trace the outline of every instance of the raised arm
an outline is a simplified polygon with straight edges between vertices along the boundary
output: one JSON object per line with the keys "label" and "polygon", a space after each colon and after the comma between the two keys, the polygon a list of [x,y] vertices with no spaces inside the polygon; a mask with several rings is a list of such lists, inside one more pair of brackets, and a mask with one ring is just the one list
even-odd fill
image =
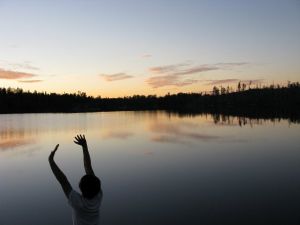
{"label": "raised arm", "polygon": [[69,195],[72,189],[72,188],[67,178],[63,172],[60,169],[57,165],[54,160],[54,156],[59,146],[58,143],[55,148],[50,154],[48,159],[53,173],[58,181],[60,183],[63,190],[67,198],[68,198]]}
{"label": "raised arm", "polygon": [[95,175],[93,170],[92,168],[90,155],[88,149],[87,143],[84,135],[77,135],[75,138],[74,143],[78,144],[78,145],[82,146],[83,154],[84,166],[86,173],[86,174],[91,175]]}

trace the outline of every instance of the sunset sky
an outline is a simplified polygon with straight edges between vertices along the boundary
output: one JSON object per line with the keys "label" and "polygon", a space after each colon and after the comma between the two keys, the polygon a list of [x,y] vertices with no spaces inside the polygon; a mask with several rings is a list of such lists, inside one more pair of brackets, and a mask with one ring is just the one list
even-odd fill
{"label": "sunset sky", "polygon": [[108,97],[126,96],[136,94],[154,94],[163,95],[167,93],[210,91],[214,85],[235,86],[239,81],[263,84],[280,83],[285,84],[289,81],[300,81],[300,0],[150,0],[0,0],[0,87],[20,87],[24,89],[59,93],[83,91],[90,95]]}

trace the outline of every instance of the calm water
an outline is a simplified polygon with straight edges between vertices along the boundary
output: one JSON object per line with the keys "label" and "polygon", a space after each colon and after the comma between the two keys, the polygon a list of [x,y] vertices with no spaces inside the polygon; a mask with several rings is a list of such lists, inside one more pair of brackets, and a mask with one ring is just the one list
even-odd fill
{"label": "calm water", "polygon": [[291,124],[287,121],[251,121],[247,119],[229,118],[218,118],[210,116],[181,117],[161,112],[107,112],[103,113],[59,114],[30,114],[0,115],[0,225],[40,225],[71,224],[71,210],[61,189],[49,168],[47,157],[57,143],[61,145],[55,157],[57,163],[68,177],[74,189],[78,189],[78,182],[84,171],[80,147],[73,143],[73,137],[80,132],[86,134],[95,172],[102,180],[104,195],[101,210],[101,220],[103,225],[123,224],[189,224],[300,224],[300,124]]}

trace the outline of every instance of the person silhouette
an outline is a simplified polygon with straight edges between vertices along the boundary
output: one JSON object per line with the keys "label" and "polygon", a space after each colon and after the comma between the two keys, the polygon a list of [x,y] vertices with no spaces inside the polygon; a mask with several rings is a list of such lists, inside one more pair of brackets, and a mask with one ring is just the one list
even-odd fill
{"label": "person silhouette", "polygon": [[82,194],[79,193],[73,189],[67,178],[57,165],[54,160],[54,156],[59,146],[59,144],[56,145],[54,149],[50,154],[48,159],[50,164],[51,169],[56,178],[60,184],[65,194],[68,199],[69,204],[72,208],[73,225],[98,225],[100,217],[100,208],[103,194],[102,192],[100,179],[94,174],[91,163],[90,155],[88,149],[87,143],[84,135],[76,135],[74,142],[79,145],[82,146],[84,166],[86,174],[81,179],[79,183],[79,187]]}

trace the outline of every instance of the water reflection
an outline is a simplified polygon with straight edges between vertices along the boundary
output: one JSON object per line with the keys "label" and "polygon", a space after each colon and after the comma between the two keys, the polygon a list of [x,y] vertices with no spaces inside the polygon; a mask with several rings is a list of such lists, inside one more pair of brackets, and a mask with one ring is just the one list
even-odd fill
{"label": "water reflection", "polygon": [[127,139],[135,134],[133,132],[123,131],[117,131],[109,130],[104,133],[103,132],[102,138],[107,139]]}
{"label": "water reflection", "polygon": [[187,125],[191,128],[192,127],[196,127],[196,124],[186,123],[179,123],[181,122],[173,123],[159,123],[153,122],[155,123],[150,124],[149,129],[152,132],[156,134],[151,138],[152,141],[161,142],[182,143],[187,143],[187,139],[194,139],[202,141],[212,141],[220,138],[219,136],[202,133],[188,130],[186,129]]}
{"label": "water reflection", "polygon": [[[74,148],[73,137],[78,133],[85,133],[88,139],[95,173],[101,177],[105,191],[101,213],[102,224],[242,224],[299,224],[300,180],[300,163],[299,140],[300,124],[292,123],[288,120],[269,120],[206,114],[189,116],[179,116],[173,113],[157,112],[110,112],[108,113],[0,115],[0,199],[0,225],[26,224],[35,225],[71,224],[70,211],[61,191],[53,178],[47,162],[47,158],[55,143],[61,143],[61,149],[57,161],[74,187],[78,185],[78,177],[82,176],[82,153]],[[35,152],[29,157],[23,153]]]}
{"label": "water reflection", "polygon": [[[280,118],[265,119],[253,118],[246,117],[240,116],[234,116],[219,114],[211,114],[214,124],[218,125],[229,126],[240,126],[240,127],[248,125],[251,127],[255,126],[256,125],[263,125],[270,122],[274,124],[279,123],[280,123],[282,119]],[[290,123],[292,123],[292,121],[290,120],[286,120]]]}
{"label": "water reflection", "polygon": [[12,150],[16,148],[20,148],[25,146],[27,145],[31,145],[35,142],[32,140],[26,140],[20,139],[16,139],[14,140],[12,139],[7,141],[5,140],[1,140],[0,143],[0,151],[3,151]]}
{"label": "water reflection", "polygon": [[8,153],[12,151],[16,151],[19,153],[30,153],[34,151],[32,147],[35,143],[36,142],[33,134],[29,132],[30,133],[26,133],[25,129],[19,129],[15,130],[11,128],[7,129],[2,128],[0,131],[0,154],[6,152],[4,153]]}
{"label": "water reflection", "polygon": [[205,117],[212,117],[210,116],[216,117],[229,118],[227,117],[234,118],[240,118],[242,121],[244,117],[245,118],[252,120],[269,121],[275,121],[279,122],[283,120],[288,122],[290,124],[294,124],[292,123],[300,124],[300,119],[298,114],[297,116],[297,112],[292,112],[288,114],[279,111],[275,111],[271,113],[269,112],[256,112],[238,113],[234,114],[233,112],[229,113],[223,113],[215,112],[217,113],[209,112],[211,113],[201,112],[186,112],[182,111],[182,112],[171,111],[167,113],[169,117],[176,115],[175,116],[184,118],[185,117],[191,117],[191,118],[200,116]]}

